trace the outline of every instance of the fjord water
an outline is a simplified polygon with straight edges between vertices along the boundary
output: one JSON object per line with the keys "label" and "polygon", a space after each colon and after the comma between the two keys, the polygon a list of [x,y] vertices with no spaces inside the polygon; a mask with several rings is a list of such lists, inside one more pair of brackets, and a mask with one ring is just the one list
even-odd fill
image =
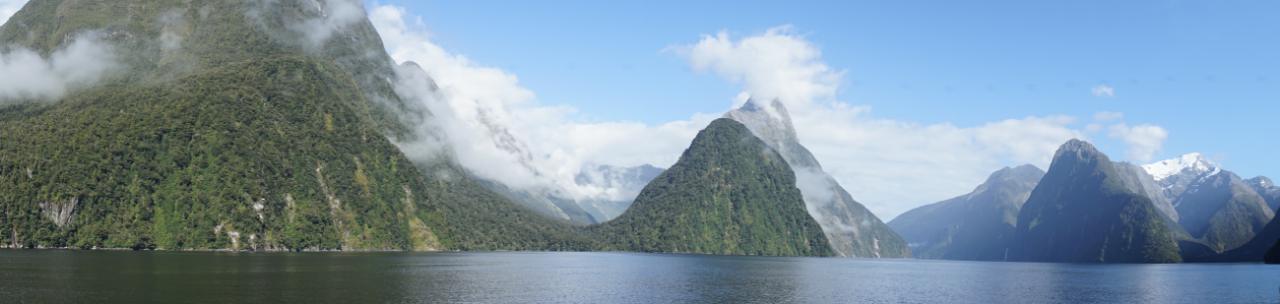
{"label": "fjord water", "polygon": [[1276,303],[1280,284],[1280,267],[1254,264],[1105,265],[969,262],[950,261],[740,257],[609,253],[282,253],[256,254],[167,252],[9,251],[0,251],[0,299],[9,303],[225,303],[236,302],[291,303],[427,303],[448,302],[489,303],[786,303],[791,302],[814,303]]}

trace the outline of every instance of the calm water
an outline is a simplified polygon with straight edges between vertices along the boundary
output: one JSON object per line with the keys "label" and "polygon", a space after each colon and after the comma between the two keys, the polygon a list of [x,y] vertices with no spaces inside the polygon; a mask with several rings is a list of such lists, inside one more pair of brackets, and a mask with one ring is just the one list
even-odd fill
{"label": "calm water", "polygon": [[1277,303],[1280,298],[1280,267],[1238,264],[1208,265],[1088,265],[812,258],[722,257],[617,253],[443,253],[435,254],[381,253],[359,254],[344,253],[272,254],[39,251],[0,251],[0,303],[126,303],[147,302],[177,303],[284,302],[311,303],[424,303],[447,302],[480,303],[658,303],[681,302],[739,303]]}

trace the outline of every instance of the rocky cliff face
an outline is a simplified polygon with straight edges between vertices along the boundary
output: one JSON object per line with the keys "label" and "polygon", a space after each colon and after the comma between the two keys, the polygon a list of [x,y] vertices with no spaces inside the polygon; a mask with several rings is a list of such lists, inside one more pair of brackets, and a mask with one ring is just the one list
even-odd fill
{"label": "rocky cliff face", "polygon": [[850,194],[822,169],[821,165],[807,149],[800,144],[789,114],[781,102],[768,103],[752,100],[739,109],[729,112],[724,116],[746,125],[753,133],[781,155],[793,169],[809,213],[822,227],[837,254],[844,256],[869,257],[910,257],[910,252],[905,241],[864,206],[853,199]]}

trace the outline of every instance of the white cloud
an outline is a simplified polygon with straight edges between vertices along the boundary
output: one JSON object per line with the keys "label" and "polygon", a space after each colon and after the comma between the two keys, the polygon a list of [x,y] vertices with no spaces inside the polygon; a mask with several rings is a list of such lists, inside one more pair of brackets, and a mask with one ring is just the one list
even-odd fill
{"label": "white cloud", "polygon": [[25,5],[29,1],[25,0],[0,0],[0,26],[7,22],[8,19]]}
{"label": "white cloud", "polygon": [[1115,88],[1109,85],[1105,84],[1101,84],[1092,88],[1091,91],[1092,95],[1096,97],[1115,97]]}
{"label": "white cloud", "polygon": [[1095,122],[1107,122],[1123,120],[1124,118],[1124,114],[1119,112],[1102,111],[1104,112],[1099,112],[1095,113],[1094,118]]}
{"label": "white cloud", "polygon": [[805,103],[833,99],[844,72],[835,71],[822,62],[820,50],[796,34],[792,26],[780,26],[768,30],[763,34],[734,41],[723,31],[713,36],[705,36],[696,44],[669,48],[687,57],[694,68],[701,71],[711,71],[745,87],[746,91],[754,98],[764,100],[782,99],[788,102],[788,106],[794,108],[793,103]]}
{"label": "white cloud", "polygon": [[1131,161],[1146,162],[1151,161],[1154,156],[1162,149],[1164,141],[1168,138],[1168,132],[1163,127],[1147,124],[1143,124],[1130,127],[1126,124],[1121,123],[1110,126],[1109,137],[1121,140],[1128,145],[1127,156]]}
{"label": "white cloud", "polygon": [[315,47],[323,46],[333,34],[364,19],[366,14],[360,0],[310,0],[319,14],[319,17],[307,19],[300,23],[291,25],[294,30],[304,33],[310,46]]}
{"label": "white cloud", "polygon": [[[407,154],[420,160],[431,159],[441,152],[450,153],[474,174],[523,190],[560,192],[572,198],[617,198],[618,189],[604,189],[590,185],[577,185],[575,178],[582,168],[597,164],[628,166],[647,164],[666,166],[674,162],[696,133],[717,115],[695,115],[688,120],[654,125],[632,122],[585,122],[574,119],[575,108],[539,104],[534,93],[520,85],[517,77],[500,69],[482,66],[461,55],[451,53],[431,41],[420,20],[407,14],[403,8],[378,4],[370,10],[370,17],[392,58],[398,62],[413,62],[419,65],[428,77],[404,77],[399,90],[436,115],[420,127],[423,133],[439,133],[447,146],[425,140],[400,143]],[[438,90],[430,90],[433,81]]]}
{"label": "white cloud", "polygon": [[56,100],[72,90],[87,87],[98,82],[110,72],[120,66],[109,44],[101,40],[94,34],[79,35],[67,46],[54,52],[47,57],[43,57],[36,52],[25,48],[16,48],[0,55],[0,104]]}

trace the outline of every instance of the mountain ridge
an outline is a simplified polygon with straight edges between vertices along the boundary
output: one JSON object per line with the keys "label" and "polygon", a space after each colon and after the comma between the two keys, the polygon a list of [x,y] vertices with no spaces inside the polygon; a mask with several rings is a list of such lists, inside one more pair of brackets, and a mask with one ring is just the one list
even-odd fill
{"label": "mountain ridge", "polygon": [[912,251],[916,258],[928,258],[962,260],[1005,260],[1014,236],[1019,211],[1045,172],[1032,165],[1024,165],[1015,168],[1006,167],[991,174],[983,183],[967,194],[911,210],[891,221],[889,225],[912,244]]}
{"label": "mountain ridge", "polygon": [[1050,167],[1040,182],[1032,192],[1019,215],[1017,229],[1011,259],[1022,261],[1061,262],[1133,262],[1156,263],[1179,262],[1178,248],[1166,221],[1148,198],[1125,188],[1114,163],[1090,144],[1080,140],[1074,139],[1062,145],[1055,154]]}

